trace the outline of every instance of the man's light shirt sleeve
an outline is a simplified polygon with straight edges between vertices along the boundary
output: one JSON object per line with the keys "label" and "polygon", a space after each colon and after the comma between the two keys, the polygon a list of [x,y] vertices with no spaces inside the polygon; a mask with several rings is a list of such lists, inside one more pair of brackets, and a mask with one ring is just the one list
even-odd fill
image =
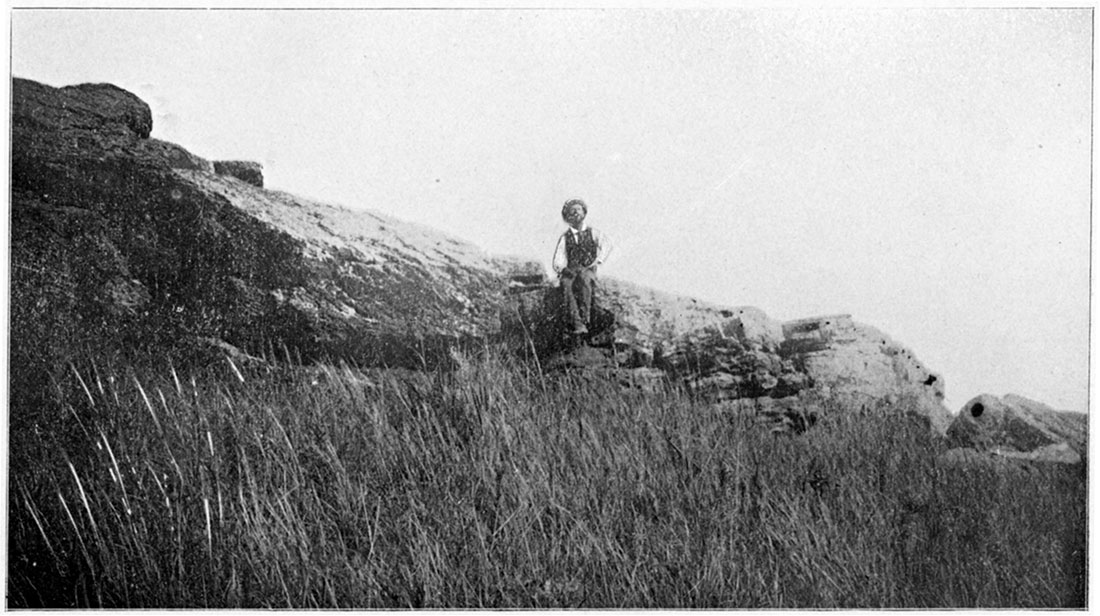
{"label": "man's light shirt sleeve", "polygon": [[596,240],[598,248],[595,264],[599,265],[605,262],[612,250],[613,245],[609,237],[605,234],[597,230],[594,230],[594,239]]}
{"label": "man's light shirt sleeve", "polygon": [[558,274],[567,266],[566,258],[567,259],[565,248],[565,235],[563,234],[559,239],[554,254],[552,262],[552,266],[555,273]]}

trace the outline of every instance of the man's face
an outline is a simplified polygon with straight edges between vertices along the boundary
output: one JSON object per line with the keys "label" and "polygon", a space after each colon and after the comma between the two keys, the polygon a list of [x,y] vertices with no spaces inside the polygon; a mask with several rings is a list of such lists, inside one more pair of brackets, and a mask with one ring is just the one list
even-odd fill
{"label": "man's face", "polygon": [[572,228],[579,228],[585,219],[585,214],[583,208],[578,205],[568,206],[564,219]]}

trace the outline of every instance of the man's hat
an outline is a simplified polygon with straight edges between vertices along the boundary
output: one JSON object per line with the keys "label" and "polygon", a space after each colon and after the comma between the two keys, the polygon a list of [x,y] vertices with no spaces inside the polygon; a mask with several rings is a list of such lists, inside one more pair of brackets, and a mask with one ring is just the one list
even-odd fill
{"label": "man's hat", "polygon": [[562,216],[564,219],[572,206],[579,206],[582,210],[584,212],[584,216],[587,216],[587,206],[583,200],[578,198],[574,198],[569,200],[564,203],[562,210]]}

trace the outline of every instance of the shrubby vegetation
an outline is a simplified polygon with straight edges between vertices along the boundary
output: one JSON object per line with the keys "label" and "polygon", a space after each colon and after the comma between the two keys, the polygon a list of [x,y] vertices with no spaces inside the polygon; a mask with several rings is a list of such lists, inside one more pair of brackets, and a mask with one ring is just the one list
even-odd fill
{"label": "shrubby vegetation", "polygon": [[8,601],[10,607],[563,607],[1051,607],[1084,605],[1085,481],[1078,470],[940,467],[935,460],[943,445],[900,408],[859,408],[834,400],[815,427],[803,435],[775,435],[757,424],[750,409],[710,404],[674,390],[656,394],[633,391],[589,375],[550,376],[490,352],[455,371],[246,368],[225,362],[193,376],[167,366],[85,360],[54,376],[49,404],[11,408]]}

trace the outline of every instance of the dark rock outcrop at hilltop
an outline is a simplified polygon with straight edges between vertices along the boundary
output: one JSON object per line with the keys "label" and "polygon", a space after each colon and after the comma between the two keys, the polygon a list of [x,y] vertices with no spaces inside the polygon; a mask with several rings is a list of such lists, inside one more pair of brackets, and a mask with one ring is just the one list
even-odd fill
{"label": "dark rock outcrop at hilltop", "polygon": [[421,367],[452,362],[454,348],[503,340],[520,354],[538,356],[548,367],[604,364],[629,383],[660,379],[718,401],[751,398],[780,415],[803,404],[810,391],[849,395],[858,401],[910,399],[938,431],[947,430],[942,377],[929,371],[906,349],[878,331],[840,315],[779,323],[757,308],[716,306],[610,279],[600,280],[590,351],[570,356],[558,320],[560,296],[537,263],[488,255],[472,245],[433,230],[368,211],[354,211],[263,188],[261,166],[241,161],[211,162],[176,145],[150,138],[152,112],[140,99],[111,85],[90,85],[56,88],[15,78],[12,93],[12,365],[40,368],[58,365],[82,349],[108,346],[200,355],[235,348],[256,356],[284,356],[284,346],[303,361],[341,357],[362,365]]}
{"label": "dark rock outcrop at hilltop", "polygon": [[12,89],[18,88],[18,92],[13,92],[13,115],[18,115],[24,126],[30,124],[48,131],[60,129],[108,132],[124,132],[140,139],[148,138],[153,127],[151,109],[141,99],[129,92],[111,84],[85,84],[56,88],[26,80],[16,79]]}
{"label": "dark rock outcrop at hilltop", "polygon": [[307,360],[340,355],[367,364],[422,366],[447,357],[444,349],[460,341],[483,337],[496,329],[508,272],[525,267],[521,261],[490,257],[472,245],[418,226],[376,214],[360,213],[258,188],[263,178],[245,177],[259,167],[240,163],[223,166],[221,176],[203,159],[178,146],[148,138],[150,109],[134,96],[111,86],[55,88],[16,78],[13,83],[13,171],[12,244],[13,340],[17,353],[57,358],[81,347],[116,340],[127,346],[185,345],[197,340],[218,339],[256,354],[286,345]]}

